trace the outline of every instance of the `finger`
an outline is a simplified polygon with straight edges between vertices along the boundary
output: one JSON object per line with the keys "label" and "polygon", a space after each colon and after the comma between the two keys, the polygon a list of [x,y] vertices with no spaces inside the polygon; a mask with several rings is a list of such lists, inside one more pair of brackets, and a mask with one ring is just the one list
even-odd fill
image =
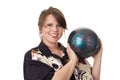
{"label": "finger", "polygon": [[68,42],[67,47],[68,52],[74,52],[71,48]]}
{"label": "finger", "polygon": [[69,43],[67,43],[67,52],[69,52]]}
{"label": "finger", "polygon": [[101,39],[99,37],[100,46],[100,50],[104,49],[103,48]]}

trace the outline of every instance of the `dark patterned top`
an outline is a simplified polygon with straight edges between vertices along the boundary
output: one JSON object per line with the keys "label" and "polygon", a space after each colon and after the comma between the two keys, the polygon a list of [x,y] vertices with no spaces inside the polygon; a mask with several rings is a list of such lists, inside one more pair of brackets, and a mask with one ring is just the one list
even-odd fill
{"label": "dark patterned top", "polygon": [[[42,42],[41,41],[40,45],[32,49],[31,49],[25,54],[24,59],[24,67],[23,65],[24,71],[24,80],[51,80],[55,72],[55,71],[59,70],[62,66],[66,64],[67,59],[66,48],[59,43],[58,43],[61,48],[62,48],[63,52],[63,54],[64,54],[62,58],[61,58],[58,56],[54,54],[52,54],[52,53],[46,45]],[[75,78],[72,74],[71,80],[75,80]]]}
{"label": "dark patterned top", "polygon": [[[68,58],[66,52],[66,48],[59,43],[58,42],[59,47],[63,50],[63,57],[61,58],[58,56],[52,53],[46,45],[42,42],[41,41],[40,45],[34,48],[29,50],[25,55],[24,60],[24,80],[51,80],[55,72],[56,71],[62,68],[67,62]],[[70,80],[93,80],[91,74],[91,67],[87,61],[85,60],[84,59],[85,64],[81,63],[78,63],[78,64],[75,69],[73,75],[72,75]]]}

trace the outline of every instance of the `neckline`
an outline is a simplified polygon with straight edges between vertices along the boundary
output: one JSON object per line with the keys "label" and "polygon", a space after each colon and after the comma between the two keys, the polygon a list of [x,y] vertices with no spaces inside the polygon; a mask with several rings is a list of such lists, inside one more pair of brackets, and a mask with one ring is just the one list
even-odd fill
{"label": "neckline", "polygon": [[[52,56],[57,58],[62,59],[64,56],[61,57],[55,54],[53,54],[46,44],[45,44],[42,40],[38,46],[38,48],[43,54],[44,55],[47,57],[48,57]],[[65,56],[64,50],[64,46],[60,43],[58,41],[58,47],[59,45],[62,51],[62,54],[63,52]]]}

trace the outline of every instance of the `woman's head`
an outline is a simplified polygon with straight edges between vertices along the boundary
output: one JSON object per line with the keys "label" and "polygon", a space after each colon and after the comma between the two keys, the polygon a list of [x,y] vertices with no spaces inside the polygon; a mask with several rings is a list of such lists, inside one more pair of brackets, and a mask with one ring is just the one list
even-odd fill
{"label": "woman's head", "polygon": [[64,28],[65,29],[67,29],[66,21],[64,16],[62,12],[58,9],[57,8],[49,7],[49,8],[42,11],[40,15],[38,23],[39,29],[41,29],[43,27],[46,17],[51,14],[52,15],[56,18],[56,20],[60,26]]}
{"label": "woman's head", "polygon": [[66,24],[66,22],[64,16],[62,12],[56,8],[51,7],[47,9],[42,11],[40,15],[38,24],[40,33],[42,35],[41,38],[44,42],[49,42],[56,43],[61,37],[65,29],[67,29]]}

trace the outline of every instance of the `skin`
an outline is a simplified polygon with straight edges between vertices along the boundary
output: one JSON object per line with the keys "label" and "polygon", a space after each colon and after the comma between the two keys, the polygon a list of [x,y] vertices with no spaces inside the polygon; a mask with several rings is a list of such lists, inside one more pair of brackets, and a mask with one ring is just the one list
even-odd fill
{"label": "skin", "polygon": [[44,24],[40,31],[42,35],[42,39],[43,41],[49,48],[52,52],[57,53],[56,55],[60,56],[61,57],[62,56],[61,51],[58,46],[58,41],[61,37],[63,33],[64,29],[60,26],[53,15],[48,15],[45,20]]}
{"label": "skin", "polygon": [[[61,54],[62,50],[58,47],[58,41],[61,37],[64,31],[64,28],[61,27],[56,20],[54,16],[50,14],[50,15],[47,16],[45,20],[44,24],[40,30],[42,37],[43,42],[49,47],[49,49],[57,55],[61,57],[62,57],[62,52]],[[56,71],[52,79],[53,80],[70,80],[71,76],[72,75],[76,65],[77,64],[79,59],[78,58],[74,52],[70,47],[68,43],[67,50],[67,52],[69,59],[68,63],[61,68],[60,70]],[[92,71],[92,73],[94,80],[100,80],[100,67],[101,61],[102,49],[100,49],[100,50],[97,55],[96,55],[92,58],[94,58],[94,65]]]}
{"label": "skin", "polygon": [[[92,75],[94,80],[100,80],[100,70],[101,70],[102,52],[103,51],[102,43],[101,43],[101,47],[98,53],[95,56],[92,57],[94,58],[94,64],[93,64],[93,68],[92,68]],[[101,41],[100,41],[101,42]]]}

